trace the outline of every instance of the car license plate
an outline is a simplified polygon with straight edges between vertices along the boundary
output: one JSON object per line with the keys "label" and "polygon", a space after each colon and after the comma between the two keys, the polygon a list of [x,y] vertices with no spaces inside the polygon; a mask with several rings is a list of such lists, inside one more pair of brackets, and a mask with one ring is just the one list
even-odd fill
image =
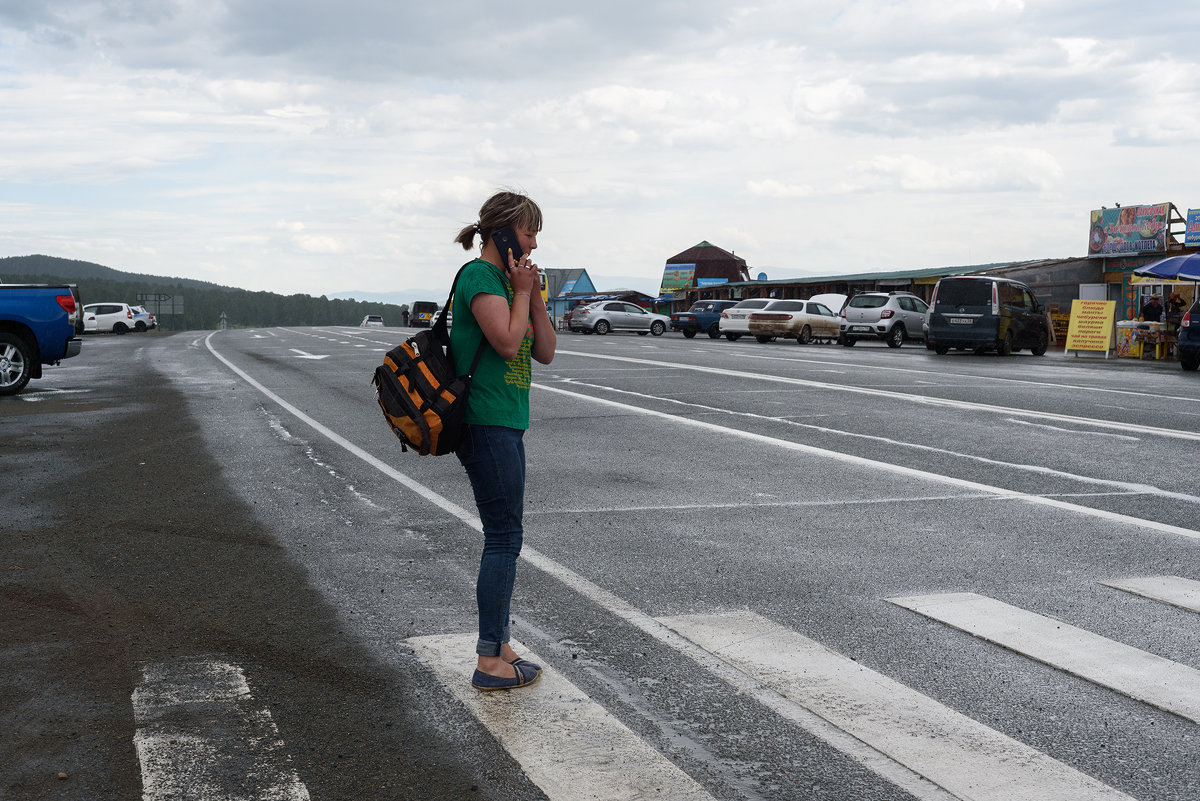
{"label": "car license plate", "polygon": [[864,326],[858,325],[860,326],[853,326],[849,329],[854,332],[870,332],[871,328],[868,326]]}
{"label": "car license plate", "polygon": [[973,318],[955,317],[951,317],[947,319],[950,324],[959,325],[969,325],[973,323]]}

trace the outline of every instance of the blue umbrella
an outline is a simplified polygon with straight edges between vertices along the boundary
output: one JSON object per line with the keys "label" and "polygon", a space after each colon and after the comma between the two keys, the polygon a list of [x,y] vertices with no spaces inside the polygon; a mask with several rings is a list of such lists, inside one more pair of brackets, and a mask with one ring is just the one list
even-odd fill
{"label": "blue umbrella", "polygon": [[1134,273],[1138,275],[1156,277],[1169,280],[1187,280],[1200,281],[1200,251],[1187,255],[1174,256],[1151,262],[1135,269]]}

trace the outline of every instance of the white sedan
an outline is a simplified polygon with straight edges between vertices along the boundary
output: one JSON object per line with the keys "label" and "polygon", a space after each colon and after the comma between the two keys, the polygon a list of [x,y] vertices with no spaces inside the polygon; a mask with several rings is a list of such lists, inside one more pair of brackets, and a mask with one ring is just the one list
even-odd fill
{"label": "white sedan", "polygon": [[840,318],[830,308],[819,302],[807,300],[774,300],[759,310],[751,311],[748,322],[749,331],[761,344],[776,338],[795,338],[799,344],[806,344],[814,340],[834,341],[838,337]]}

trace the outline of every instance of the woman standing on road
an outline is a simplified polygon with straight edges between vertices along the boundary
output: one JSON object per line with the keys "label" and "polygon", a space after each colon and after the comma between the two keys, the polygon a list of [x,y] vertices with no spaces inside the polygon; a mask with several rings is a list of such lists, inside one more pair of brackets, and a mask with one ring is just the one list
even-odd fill
{"label": "woman standing on road", "polygon": [[[509,644],[510,606],[523,536],[523,507],[525,480],[524,432],[529,426],[530,357],[545,365],[553,360],[557,338],[541,294],[537,266],[529,259],[543,222],[540,208],[527,196],[501,191],[487,200],[479,211],[479,221],[462,229],[455,240],[466,250],[472,249],[477,234],[482,242],[481,255],[466,266],[455,289],[455,312],[450,341],[458,374],[468,372],[482,339],[487,341],[473,377],[462,443],[456,453],[470,480],[485,538],[476,587],[479,621],[476,668],[471,684],[481,690],[500,690],[528,686],[540,676],[541,667],[518,656]],[[515,259],[511,250],[501,255],[492,234],[511,226],[523,254]]]}

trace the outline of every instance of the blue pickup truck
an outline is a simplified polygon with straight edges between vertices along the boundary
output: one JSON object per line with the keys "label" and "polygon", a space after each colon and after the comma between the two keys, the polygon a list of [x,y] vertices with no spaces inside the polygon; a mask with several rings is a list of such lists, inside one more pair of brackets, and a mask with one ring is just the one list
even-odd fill
{"label": "blue pickup truck", "polygon": [[42,285],[0,284],[0,395],[12,395],[21,391],[31,378],[41,378],[43,364],[53,364],[79,354],[83,329],[82,306],[77,286],[71,285]]}
{"label": "blue pickup truck", "polygon": [[697,333],[705,332],[713,339],[720,337],[719,322],[722,312],[738,302],[734,300],[705,300],[694,303],[688,311],[671,313],[670,329],[680,331],[687,338],[694,338]]}

